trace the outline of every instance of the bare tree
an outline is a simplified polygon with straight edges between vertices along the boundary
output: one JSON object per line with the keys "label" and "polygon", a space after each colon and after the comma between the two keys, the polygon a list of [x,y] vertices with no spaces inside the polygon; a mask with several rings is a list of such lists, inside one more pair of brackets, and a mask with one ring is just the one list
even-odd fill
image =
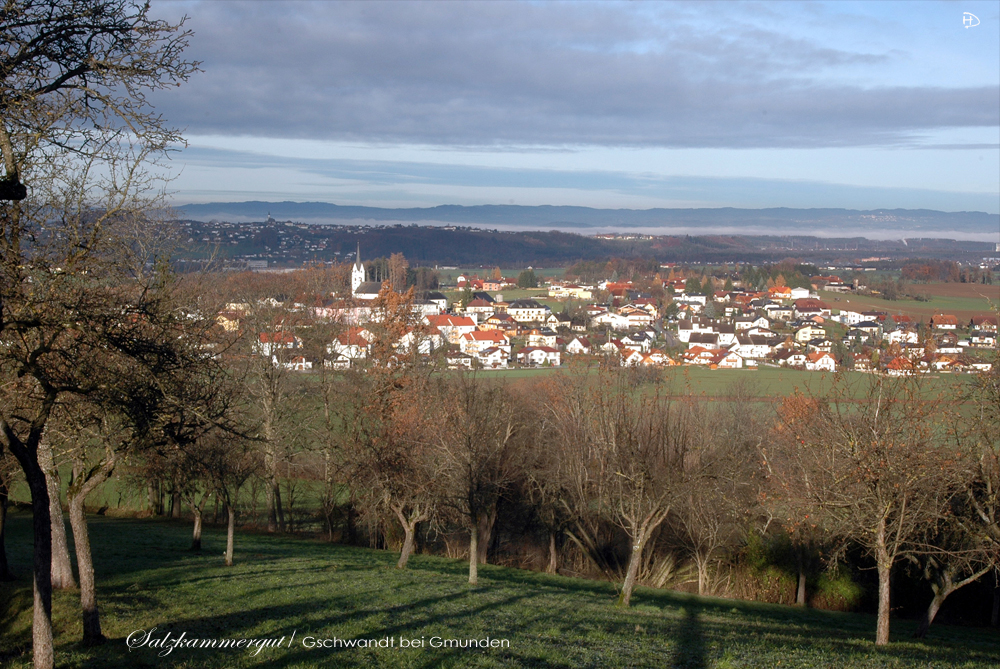
{"label": "bare tree", "polygon": [[699,594],[710,594],[710,566],[725,549],[733,547],[760,519],[759,496],[762,480],[758,454],[766,435],[767,421],[755,408],[751,389],[745,381],[740,381],[727,388],[729,402],[710,414],[699,407],[691,411],[691,419],[695,424],[686,464],[686,491],[674,506],[673,522],[681,539],[693,558],[697,569]]}
{"label": "bare tree", "polygon": [[[924,540],[925,552],[911,557],[931,586],[933,597],[921,619],[916,636],[924,638],[941,606],[949,595],[995,570],[1000,562],[1000,366],[1000,356],[995,356],[991,370],[980,374],[972,381],[964,398],[974,409],[973,419],[960,415],[955,417],[956,483],[958,490],[950,506],[934,525],[926,530]],[[994,589],[994,619],[1000,607],[1000,589]]]}
{"label": "bare tree", "polygon": [[368,352],[338,379],[330,378],[329,390],[339,392],[335,407],[327,396],[327,411],[339,418],[337,425],[328,425],[328,429],[337,431],[343,438],[344,471],[351,480],[353,493],[370,521],[377,523],[386,511],[394,516],[404,533],[398,568],[405,568],[414,549],[417,526],[431,518],[435,505],[434,475],[436,471],[428,429],[427,386],[429,369],[419,365],[425,328],[415,311],[413,290],[400,294],[387,282],[371,305],[372,319],[364,326]]}
{"label": "bare tree", "polygon": [[[125,355],[134,354],[113,335],[109,309],[94,308],[93,293],[108,293],[108,285],[98,290],[93,279],[108,225],[134,207],[152,184],[141,166],[178,137],[146,103],[143,92],[179,83],[196,67],[180,57],[189,37],[179,26],[150,18],[148,6],[121,0],[25,0],[0,4],[0,152],[5,174],[0,205],[0,336],[3,340],[2,372],[26,381],[16,389],[23,392],[17,415],[0,409],[0,443],[18,459],[31,489],[35,541],[33,646],[35,667],[52,667],[50,499],[38,455],[47,422],[61,395],[94,392],[84,375],[92,370],[76,363],[96,346]],[[120,276],[113,264],[106,264],[96,275]],[[124,314],[119,308],[113,319],[120,322]],[[111,304],[101,294],[96,304]]]}
{"label": "bare tree", "polygon": [[792,501],[801,505],[803,512],[819,517],[834,534],[862,546],[875,562],[879,583],[876,645],[889,643],[890,589],[892,569],[898,561],[922,550],[916,539],[944,512],[953,495],[954,458],[943,444],[942,425],[932,420],[917,380],[877,376],[870,380],[863,402],[854,401],[855,388],[837,385],[830,397],[814,404],[815,410],[782,422],[780,432],[785,454],[771,460],[771,473],[785,480],[805,482]]}
{"label": "bare tree", "polygon": [[194,447],[187,451],[188,461],[198,467],[203,476],[210,478],[214,491],[224,503],[227,516],[227,541],[224,560],[226,566],[233,566],[234,556],[235,530],[239,493],[250,477],[260,474],[263,463],[259,448],[250,440],[231,435],[221,431],[216,431],[202,437]]}
{"label": "bare tree", "polygon": [[469,531],[469,583],[475,585],[478,581],[478,564],[485,564],[501,497],[524,471],[526,452],[521,441],[527,437],[517,407],[506,387],[501,384],[484,381],[470,374],[459,374],[441,380],[434,401],[441,413],[435,452],[442,498],[445,504],[451,508]]}
{"label": "bare tree", "polygon": [[[584,394],[586,405],[580,404],[572,411],[556,410],[553,422],[561,435],[564,459],[576,509],[597,509],[597,513],[621,528],[629,539],[628,559],[619,600],[620,606],[628,606],[643,562],[643,553],[651,538],[668,516],[683,486],[687,450],[697,428],[690,414],[690,407],[678,408],[671,403],[657,383],[648,395],[633,389],[624,372],[607,370]],[[588,555],[598,552],[592,532],[586,532],[586,523],[578,522],[577,527],[585,537],[569,534]]]}
{"label": "bare tree", "polygon": [[388,261],[388,280],[390,284],[398,289],[402,289],[406,287],[407,271],[409,268],[409,264],[402,253],[392,253]]}

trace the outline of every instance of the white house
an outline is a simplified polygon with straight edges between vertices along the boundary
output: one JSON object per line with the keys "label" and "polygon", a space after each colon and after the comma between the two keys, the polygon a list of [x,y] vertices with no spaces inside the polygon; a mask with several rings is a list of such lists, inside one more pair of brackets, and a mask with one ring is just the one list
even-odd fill
{"label": "white house", "polygon": [[883,339],[889,343],[905,344],[909,343],[914,344],[918,343],[919,339],[918,332],[911,330],[898,329],[883,333]]}
{"label": "white house", "polygon": [[507,308],[507,313],[512,316],[515,320],[522,323],[529,322],[543,322],[547,317],[550,312],[549,307],[541,304],[534,300],[526,299],[519,299],[510,303]]}
{"label": "white house", "polygon": [[459,343],[463,335],[477,330],[476,322],[473,319],[466,316],[459,316],[444,314],[441,315],[431,316],[424,317],[425,322],[432,327],[436,327],[445,339],[450,343],[455,344]]}
{"label": "white house", "polygon": [[517,356],[520,364],[524,365],[541,366],[547,364],[550,366],[560,366],[560,352],[556,349],[549,347],[527,347],[518,352]]}
{"label": "white house", "polygon": [[555,347],[557,337],[556,333],[546,330],[532,329],[527,336],[527,342],[529,346],[540,346]]}
{"label": "white house", "polygon": [[603,327],[610,327],[615,330],[627,330],[631,327],[631,323],[627,317],[613,312],[604,311],[598,314],[591,319],[591,327],[597,329]]}
{"label": "white house", "polygon": [[734,352],[745,359],[763,359],[770,355],[774,349],[773,345],[774,339],[770,338],[742,334],[737,336],[736,342],[729,346],[729,350]]}
{"label": "white house", "polygon": [[505,351],[495,346],[481,350],[476,353],[476,358],[481,366],[488,369],[506,368],[508,363],[509,355],[509,350]]}
{"label": "white house", "polygon": [[[280,364],[286,369],[293,371],[307,371],[313,369],[313,362],[308,360],[303,356],[296,356],[286,362]],[[279,364],[276,355],[272,361],[276,366]]]}
{"label": "white house", "polygon": [[812,325],[806,325],[795,332],[795,341],[801,344],[806,343],[813,339],[825,337],[826,333],[824,329],[820,327]]}
{"label": "white house", "polygon": [[652,346],[652,339],[644,333],[640,332],[622,337],[621,342],[626,348],[630,348],[644,353],[648,353]]}
{"label": "white house", "polygon": [[336,337],[326,348],[327,353],[333,356],[346,358],[349,362],[362,359],[366,357],[370,346],[371,334],[362,328],[358,327],[351,327],[347,332]]}
{"label": "white house", "polygon": [[486,330],[484,331],[476,331],[464,334],[459,342],[462,352],[472,355],[491,347],[499,348],[509,355],[510,351],[510,341],[500,330]]}
{"label": "white house", "polygon": [[836,361],[830,353],[824,352],[817,352],[806,355],[805,366],[806,370],[811,371],[821,371],[836,372]]}
{"label": "white house", "polygon": [[566,347],[566,354],[589,354],[591,349],[589,340],[585,337],[575,337]]}

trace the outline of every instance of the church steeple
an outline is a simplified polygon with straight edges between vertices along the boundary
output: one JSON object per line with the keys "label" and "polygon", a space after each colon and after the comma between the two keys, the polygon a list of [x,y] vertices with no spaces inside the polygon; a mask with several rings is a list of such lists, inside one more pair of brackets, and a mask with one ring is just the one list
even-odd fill
{"label": "church steeple", "polygon": [[360,285],[366,281],[366,274],[364,266],[361,262],[360,257],[360,243],[358,243],[356,258],[351,274],[351,279],[352,295],[356,295]]}

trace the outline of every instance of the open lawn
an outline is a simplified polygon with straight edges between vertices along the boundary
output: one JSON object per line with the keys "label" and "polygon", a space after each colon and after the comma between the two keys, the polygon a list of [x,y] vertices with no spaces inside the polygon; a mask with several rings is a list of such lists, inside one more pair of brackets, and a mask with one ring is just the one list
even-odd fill
{"label": "open lawn", "polygon": [[[58,592],[53,603],[58,666],[85,667],[590,667],[994,667],[1000,664],[1000,639],[995,630],[934,626],[925,642],[909,638],[916,626],[910,621],[893,621],[893,643],[885,650],[873,647],[874,618],[864,615],[835,613],[696,596],[639,588],[631,610],[616,609],[613,585],[493,566],[481,567],[479,587],[468,586],[464,561],[416,555],[408,571],[395,570],[395,554],[291,538],[238,534],[235,567],[222,566],[223,533],[209,528],[201,555],[188,552],[189,527],[178,523],[94,518],[92,531],[106,644],[95,648],[81,648],[77,593]],[[17,669],[30,667],[29,517],[19,513],[11,517],[11,554],[22,580],[0,586],[0,664]],[[245,650],[198,648],[128,648],[126,638],[140,639],[153,628],[152,638],[222,639],[284,639],[280,647]],[[308,648],[316,639],[389,639],[390,648]],[[489,638],[510,645],[489,649],[434,647],[438,640]],[[400,648],[400,639],[423,641],[424,647]]]}

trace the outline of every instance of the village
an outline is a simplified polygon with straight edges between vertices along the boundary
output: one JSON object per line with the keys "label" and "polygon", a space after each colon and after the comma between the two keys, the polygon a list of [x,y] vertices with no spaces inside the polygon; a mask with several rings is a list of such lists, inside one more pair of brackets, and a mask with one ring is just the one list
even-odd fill
{"label": "village", "polygon": [[[814,276],[810,287],[771,286],[759,291],[730,282],[721,290],[706,290],[701,281],[655,275],[661,298],[639,289],[632,281],[600,281],[591,286],[548,278],[527,297],[505,300],[504,292],[524,293],[516,280],[495,273],[489,278],[460,274],[456,281],[457,296],[451,298],[440,290],[424,290],[412,294],[408,321],[392,348],[400,354],[412,352],[427,363],[462,369],[501,370],[562,367],[574,360],[607,360],[624,367],[662,367],[693,365],[709,369],[746,369],[782,367],[814,372],[860,371],[902,376],[915,374],[989,371],[991,362],[979,354],[997,348],[997,316],[984,314],[962,322],[953,314],[935,314],[926,323],[888,310],[833,308],[817,292],[849,294],[859,287],[834,276]],[[370,281],[359,252],[351,268],[351,295],[332,295],[313,305],[298,302],[287,307],[322,322],[343,326],[320,351],[307,351],[302,338],[285,322],[258,332],[255,351],[290,370],[309,371],[320,365],[340,370],[367,364],[376,335],[371,326],[383,319],[378,301],[387,281]],[[250,305],[230,304],[217,318],[226,330],[235,330]]]}

